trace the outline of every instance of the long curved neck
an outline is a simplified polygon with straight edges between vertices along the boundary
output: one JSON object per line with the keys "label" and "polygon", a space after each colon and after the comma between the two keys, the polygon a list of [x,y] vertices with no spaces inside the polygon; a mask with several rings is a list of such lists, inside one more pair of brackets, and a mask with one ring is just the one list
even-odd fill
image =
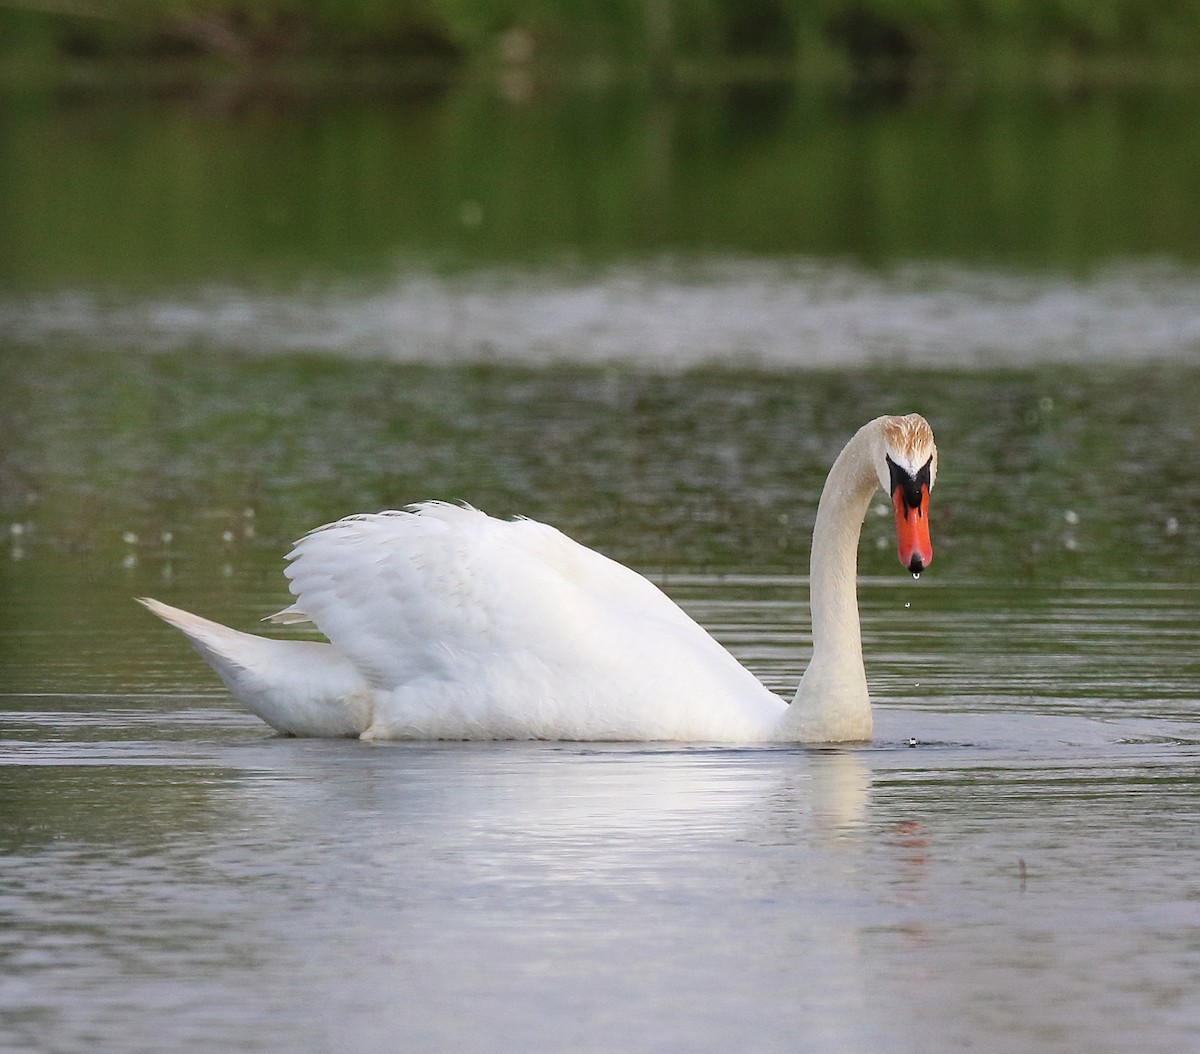
{"label": "long curved neck", "polygon": [[810,599],[814,652],[792,703],[781,721],[776,739],[805,742],[840,742],[870,739],[872,728],[872,716],[863,662],[856,586],[858,546],[862,523],[878,483],[873,464],[876,421],[859,430],[834,462],[821,494],[814,529],[810,565]]}

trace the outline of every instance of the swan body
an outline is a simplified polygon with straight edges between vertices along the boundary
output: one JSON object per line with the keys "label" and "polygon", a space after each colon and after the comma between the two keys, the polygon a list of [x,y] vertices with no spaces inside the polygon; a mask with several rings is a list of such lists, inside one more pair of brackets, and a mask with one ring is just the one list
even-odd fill
{"label": "swan body", "polygon": [[861,523],[877,486],[893,494],[902,563],[918,571],[930,561],[926,505],[936,471],[936,451],[928,424],[916,414],[870,421],[851,439],[831,469],[818,506],[811,562],[814,654],[791,705],[770,691],[656,586],[632,570],[533,520],[500,521],[470,508],[432,501],[398,511],[352,516],[314,530],[294,545],[286,571],[296,603],[269,618],[278,623],[314,622],[329,643],[272,639],[244,633],[147,598],[141,603],[185,634],[238,700],[281,733],[304,736],[358,736],[365,739],[545,739],[579,741],[830,742],[868,740],[872,724],[861,646],[855,580]]}

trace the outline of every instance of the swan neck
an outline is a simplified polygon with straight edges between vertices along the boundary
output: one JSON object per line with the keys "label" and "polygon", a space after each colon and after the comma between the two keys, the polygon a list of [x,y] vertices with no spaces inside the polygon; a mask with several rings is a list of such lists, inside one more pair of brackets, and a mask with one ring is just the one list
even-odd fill
{"label": "swan neck", "polygon": [[864,518],[879,482],[874,468],[875,441],[871,424],[857,432],[833,464],[821,494],[814,528],[810,562],[810,601],[814,653],[783,723],[789,737],[809,742],[828,742],[870,739],[871,713],[862,655],[861,634],[856,586],[858,545]]}
{"label": "swan neck", "polygon": [[856,585],[858,548],[862,524],[878,485],[869,454],[852,441],[843,451],[830,471],[819,502],[810,557],[810,598],[814,650],[848,650],[861,659],[861,639]]}

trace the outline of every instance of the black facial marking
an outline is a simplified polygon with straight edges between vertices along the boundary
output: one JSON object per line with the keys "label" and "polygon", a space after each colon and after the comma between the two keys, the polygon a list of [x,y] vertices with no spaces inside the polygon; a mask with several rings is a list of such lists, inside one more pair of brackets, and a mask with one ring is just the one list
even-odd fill
{"label": "black facial marking", "polygon": [[890,488],[893,496],[899,488],[902,494],[906,510],[919,509],[922,499],[922,490],[930,487],[932,455],[926,462],[922,468],[918,470],[915,477],[909,475],[907,471],[899,467],[890,457],[886,456],[890,474]]}

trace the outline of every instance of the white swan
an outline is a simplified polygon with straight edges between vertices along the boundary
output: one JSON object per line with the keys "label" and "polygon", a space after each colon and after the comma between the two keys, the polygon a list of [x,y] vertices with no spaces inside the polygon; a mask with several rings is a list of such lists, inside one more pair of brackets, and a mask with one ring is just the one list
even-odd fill
{"label": "white swan", "polygon": [[238,699],[277,731],[300,736],[360,736],[365,739],[546,739],[579,741],[834,742],[869,740],[872,717],[863,663],[855,580],[860,527],[877,485],[892,496],[901,564],[918,573],[931,562],[927,504],[938,466],[932,431],[922,416],[876,418],[856,432],[834,463],[821,494],[811,548],[812,657],[791,706],[766,688],[660,590],[641,575],[573,541],[556,529],[531,520],[499,521],[471,508],[432,502],[397,511],[349,517],[312,531],[294,546],[286,573],[297,602],[269,619],[285,623],[313,621],[330,643],[271,639],[243,633],[150,599],[140,602],[184,633]]}

